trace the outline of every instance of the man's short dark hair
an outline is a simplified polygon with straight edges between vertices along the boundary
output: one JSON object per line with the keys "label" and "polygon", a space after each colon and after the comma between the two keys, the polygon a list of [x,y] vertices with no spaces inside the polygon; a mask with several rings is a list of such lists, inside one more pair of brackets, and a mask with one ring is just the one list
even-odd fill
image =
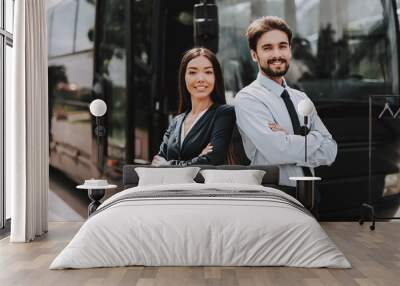
{"label": "man's short dark hair", "polygon": [[274,30],[279,30],[285,33],[288,37],[289,45],[291,44],[292,36],[292,32],[290,28],[286,22],[282,19],[278,17],[272,16],[263,16],[253,21],[249,26],[246,32],[246,36],[248,40],[249,48],[256,51],[257,43],[261,36],[265,33]]}

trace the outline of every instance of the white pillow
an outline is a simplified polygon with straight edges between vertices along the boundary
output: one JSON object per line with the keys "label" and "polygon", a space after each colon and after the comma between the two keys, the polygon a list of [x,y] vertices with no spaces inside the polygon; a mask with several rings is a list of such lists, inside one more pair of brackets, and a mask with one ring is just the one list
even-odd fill
{"label": "white pillow", "polygon": [[159,185],[170,184],[174,184],[195,183],[194,179],[201,168],[197,167],[193,167],[171,168],[150,168],[138,167],[134,169],[138,175],[139,179],[138,186]]}
{"label": "white pillow", "polygon": [[206,183],[229,183],[244,184],[257,185],[261,185],[264,176],[266,172],[261,170],[223,170],[207,169],[200,172],[204,178]]}

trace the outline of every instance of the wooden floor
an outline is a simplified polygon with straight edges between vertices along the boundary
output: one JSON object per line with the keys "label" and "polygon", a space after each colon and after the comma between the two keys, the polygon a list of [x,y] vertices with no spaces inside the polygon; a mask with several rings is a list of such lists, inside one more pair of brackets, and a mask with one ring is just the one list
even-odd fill
{"label": "wooden floor", "polygon": [[168,286],[189,285],[225,285],[229,286],[240,285],[252,286],[271,285],[378,285],[386,286],[400,285],[400,223],[390,222],[378,223],[376,231],[369,231],[368,224],[360,226],[355,222],[336,222],[322,223],[324,228],[332,239],[344,253],[352,264],[353,268],[348,270],[334,269],[312,269],[281,267],[132,267],[77,270],[48,270],[49,264],[68,242],[78,230],[82,223],[74,222],[55,222],[50,224],[50,230],[48,234],[31,243],[23,244],[10,244],[7,237],[0,241],[0,286],[35,285],[66,285],[70,286],[81,285],[132,285],[143,286],[164,285]]}

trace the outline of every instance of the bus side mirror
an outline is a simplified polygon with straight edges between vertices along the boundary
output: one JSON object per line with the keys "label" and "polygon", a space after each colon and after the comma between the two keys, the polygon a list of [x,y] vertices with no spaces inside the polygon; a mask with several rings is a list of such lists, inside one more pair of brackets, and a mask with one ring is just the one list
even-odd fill
{"label": "bus side mirror", "polygon": [[194,5],[193,21],[194,29],[194,42],[196,47],[204,47],[209,49],[215,53],[219,52],[218,51],[218,35],[219,31],[218,18],[218,9],[216,4],[214,0],[204,0],[199,3]]}

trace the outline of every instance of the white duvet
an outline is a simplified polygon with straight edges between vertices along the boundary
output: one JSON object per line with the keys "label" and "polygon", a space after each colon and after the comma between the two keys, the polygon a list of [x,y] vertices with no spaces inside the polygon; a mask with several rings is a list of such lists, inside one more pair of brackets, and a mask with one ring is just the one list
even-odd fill
{"label": "white duvet", "polygon": [[344,256],[312,216],[291,205],[278,200],[265,200],[261,198],[229,197],[189,197],[155,198],[115,201],[134,192],[180,190],[201,191],[206,192],[208,188],[223,191],[261,190],[273,195],[279,195],[290,201],[300,204],[295,199],[278,190],[261,186],[230,184],[195,184],[188,184],[138,187],[125,190],[106,200],[99,208],[99,212],[88,219],[72,240],[50,265],[50,269],[106,267],[134,265],[157,266],[208,266],[281,266],[351,268],[350,264]]}

